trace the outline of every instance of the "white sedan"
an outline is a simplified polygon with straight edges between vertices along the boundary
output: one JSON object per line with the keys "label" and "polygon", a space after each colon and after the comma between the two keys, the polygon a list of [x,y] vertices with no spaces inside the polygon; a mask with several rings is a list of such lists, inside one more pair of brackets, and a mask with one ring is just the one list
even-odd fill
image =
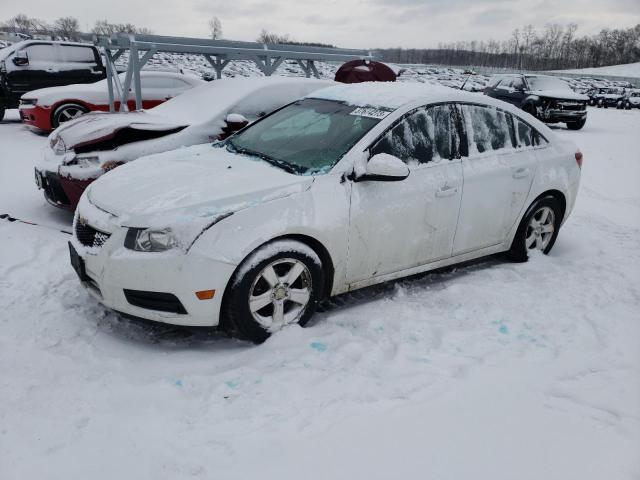
{"label": "white sedan", "polygon": [[90,185],[78,205],[70,247],[72,263],[84,286],[103,304],[126,314],[171,324],[221,327],[258,343],[288,324],[307,324],[319,300],[351,290],[504,251],[514,260],[525,261],[530,248],[549,253],[561,226],[572,210],[579,186],[582,156],[574,145],[558,138],[549,128],[521,110],[494,99],[442,87],[388,83],[373,83],[330,87],[276,111],[223,142],[164,153],[126,165]]}

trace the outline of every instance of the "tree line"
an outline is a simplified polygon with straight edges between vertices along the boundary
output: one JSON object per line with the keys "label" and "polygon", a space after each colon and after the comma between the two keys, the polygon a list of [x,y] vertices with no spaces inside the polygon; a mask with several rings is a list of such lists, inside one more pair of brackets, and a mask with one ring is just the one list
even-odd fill
{"label": "tree line", "polygon": [[409,49],[397,48],[377,50],[384,61],[399,63],[441,64],[456,66],[476,66],[532,70],[568,69],[594,67],[636,62],[640,61],[640,24],[627,29],[605,29],[592,36],[577,36],[577,24],[562,25],[548,24],[541,30],[537,30],[531,25],[513,31],[509,39],[501,41],[492,40],[484,41],[465,41],[440,43],[437,49]]}
{"label": "tree line", "polygon": [[[72,41],[76,41],[81,39],[83,35],[80,29],[79,21],[74,17],[61,17],[50,23],[23,14],[19,14],[11,18],[0,23],[0,31],[11,33],[18,33],[32,36],[36,35],[47,36],[56,39],[60,39]],[[148,28],[142,27],[138,27],[130,23],[111,23],[106,20],[97,20],[89,33],[103,35],[107,35],[120,32],[146,34],[153,33]]]}

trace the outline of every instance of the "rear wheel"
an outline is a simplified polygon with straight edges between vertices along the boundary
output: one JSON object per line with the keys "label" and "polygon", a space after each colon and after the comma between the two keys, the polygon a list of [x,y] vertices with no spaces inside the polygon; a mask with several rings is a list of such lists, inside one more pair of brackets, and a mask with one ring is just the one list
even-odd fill
{"label": "rear wheel", "polygon": [[65,104],[58,107],[55,111],[52,120],[52,127],[55,129],[61,124],[74,119],[90,111],[85,107],[81,105],[77,104]]}
{"label": "rear wheel", "polygon": [[583,119],[578,121],[572,122],[567,122],[566,125],[568,129],[573,130],[580,130],[585,124],[587,119]]}
{"label": "rear wheel", "polygon": [[4,118],[5,114],[5,107],[4,103],[0,102],[0,120],[1,122]]}
{"label": "rear wheel", "polygon": [[518,228],[510,249],[506,254],[511,260],[523,262],[527,260],[529,251],[535,249],[541,251],[545,254],[548,254],[552,248],[556,240],[562,219],[563,212],[559,202],[554,196],[546,196],[536,201],[529,209],[523,218]]}
{"label": "rear wheel", "polygon": [[305,325],[310,319],[315,311],[318,301],[323,297],[323,273],[319,257],[311,248],[300,242],[288,240],[274,242],[261,247],[246,259],[234,275],[225,293],[222,325],[233,335],[247,339],[255,343],[262,343],[272,334],[291,324]]}

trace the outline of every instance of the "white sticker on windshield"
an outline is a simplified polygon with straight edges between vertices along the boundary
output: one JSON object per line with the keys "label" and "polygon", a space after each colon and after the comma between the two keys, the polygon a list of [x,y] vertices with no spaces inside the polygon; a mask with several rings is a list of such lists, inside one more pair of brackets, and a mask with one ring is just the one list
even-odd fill
{"label": "white sticker on windshield", "polygon": [[387,111],[369,107],[359,107],[350,112],[350,115],[353,115],[378,119],[382,119],[391,113]]}

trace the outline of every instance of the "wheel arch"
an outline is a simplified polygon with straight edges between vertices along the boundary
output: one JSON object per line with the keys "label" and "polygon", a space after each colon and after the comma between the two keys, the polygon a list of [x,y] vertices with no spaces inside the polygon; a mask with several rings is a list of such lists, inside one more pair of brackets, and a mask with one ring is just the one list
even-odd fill
{"label": "wheel arch", "polygon": [[89,112],[95,109],[92,104],[87,103],[86,101],[73,99],[66,99],[55,102],[51,107],[50,120],[52,126],[53,124],[55,115],[58,109],[63,106],[68,105],[78,105],[84,107]]}
{"label": "wheel arch", "polygon": [[554,197],[560,204],[562,209],[562,214],[561,216],[564,222],[565,213],[566,215],[567,202],[565,194],[559,190],[555,189],[551,189],[543,192],[534,199],[531,203],[528,210],[538,201],[542,198],[550,196]]}
{"label": "wheel arch", "polygon": [[[333,260],[327,248],[317,239],[308,235],[291,233],[275,237],[258,245],[245,256],[235,269],[231,279],[233,279],[238,271],[242,266],[247,258],[249,258],[253,253],[267,245],[282,240],[295,240],[311,248],[318,256],[322,264],[322,268],[324,275],[324,297],[330,296],[333,287],[335,271]],[[230,280],[223,296],[223,303],[228,289],[232,282]]]}

